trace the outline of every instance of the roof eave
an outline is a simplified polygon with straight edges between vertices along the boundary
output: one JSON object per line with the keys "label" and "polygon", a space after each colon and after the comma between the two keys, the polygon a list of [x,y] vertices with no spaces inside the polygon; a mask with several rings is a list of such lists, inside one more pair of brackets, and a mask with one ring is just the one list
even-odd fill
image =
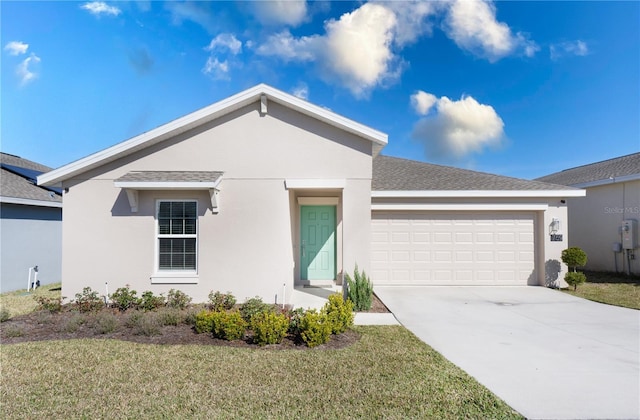
{"label": "roof eave", "polygon": [[372,198],[513,198],[548,197],[552,198],[557,197],[582,197],[586,195],[586,191],[582,189],[567,189],[565,190],[414,190],[410,191],[392,190],[374,190],[371,194]]}
{"label": "roof eave", "polygon": [[614,184],[625,182],[640,180],[640,173],[634,174],[623,176],[615,177],[599,180],[581,183],[571,185],[572,187],[581,188],[586,188],[605,185]]}
{"label": "roof eave", "polygon": [[136,151],[150,146],[232,112],[260,99],[261,95],[266,95],[268,99],[334,126],[367,139],[371,141],[380,148],[387,144],[388,138],[386,134],[341,116],[330,111],[278,90],[264,84],[260,84],[254,87],[227,98],[130,139],[41,175],[37,179],[38,185],[45,185],[50,186],[61,182],[78,174],[92,169],[120,158]]}

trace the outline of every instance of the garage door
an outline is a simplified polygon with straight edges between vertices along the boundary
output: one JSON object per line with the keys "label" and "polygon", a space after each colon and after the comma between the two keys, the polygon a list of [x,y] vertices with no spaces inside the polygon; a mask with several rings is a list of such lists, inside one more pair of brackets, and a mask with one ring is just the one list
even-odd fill
{"label": "garage door", "polygon": [[372,217],[372,265],[371,278],[375,285],[525,285],[532,280],[535,263],[534,254],[534,212],[373,212]]}

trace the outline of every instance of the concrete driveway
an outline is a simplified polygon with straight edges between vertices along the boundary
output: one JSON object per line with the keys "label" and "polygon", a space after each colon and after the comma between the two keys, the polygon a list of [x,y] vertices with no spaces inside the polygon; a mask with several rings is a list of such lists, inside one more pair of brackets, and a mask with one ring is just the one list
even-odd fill
{"label": "concrete driveway", "polygon": [[542,287],[376,287],[375,292],[401,323],[421,339],[471,375],[527,418],[544,419],[640,419],[640,311],[599,304]]}

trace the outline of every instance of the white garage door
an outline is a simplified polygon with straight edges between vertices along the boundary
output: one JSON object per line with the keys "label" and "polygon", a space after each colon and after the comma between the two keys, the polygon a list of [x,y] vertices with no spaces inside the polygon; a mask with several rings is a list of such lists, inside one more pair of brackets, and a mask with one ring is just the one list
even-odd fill
{"label": "white garage door", "polygon": [[371,278],[375,285],[525,285],[529,282],[536,282],[532,279],[535,264],[534,253],[534,213],[530,212],[377,212],[372,213],[372,265]]}

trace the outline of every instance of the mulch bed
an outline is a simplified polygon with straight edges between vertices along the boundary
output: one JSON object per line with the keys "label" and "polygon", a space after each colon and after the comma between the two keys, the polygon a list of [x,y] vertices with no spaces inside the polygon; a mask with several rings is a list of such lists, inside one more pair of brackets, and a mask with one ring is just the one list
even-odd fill
{"label": "mulch bed", "polygon": [[[360,335],[351,329],[342,334],[331,336],[329,342],[320,346],[310,349],[303,343],[297,342],[291,337],[287,337],[281,344],[269,345],[261,347],[252,343],[250,336],[243,340],[229,341],[214,338],[209,334],[197,334],[191,325],[182,324],[175,326],[164,326],[159,328],[159,334],[145,335],[125,325],[128,314],[119,312],[113,309],[105,309],[101,312],[115,315],[118,319],[118,325],[112,333],[100,334],[95,327],[95,320],[99,317],[99,313],[85,314],[85,322],[77,326],[73,332],[69,332],[66,326],[74,322],[74,318],[78,317],[79,313],[66,307],[62,312],[53,314],[46,311],[37,311],[25,315],[13,317],[0,325],[0,343],[4,345],[26,342],[56,340],[80,339],[84,338],[113,339],[145,344],[172,345],[208,345],[275,350],[295,349],[299,350],[338,349],[347,347],[360,339]],[[389,312],[383,303],[374,295],[372,308],[367,312],[380,313]]]}

